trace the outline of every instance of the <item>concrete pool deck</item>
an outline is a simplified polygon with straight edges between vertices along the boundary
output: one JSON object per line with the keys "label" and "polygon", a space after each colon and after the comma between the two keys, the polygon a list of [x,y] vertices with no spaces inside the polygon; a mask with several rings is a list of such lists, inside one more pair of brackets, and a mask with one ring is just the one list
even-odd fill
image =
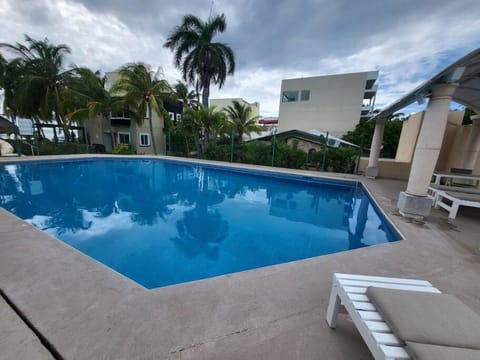
{"label": "concrete pool deck", "polygon": [[[461,209],[456,221],[448,221],[447,213],[436,209],[423,225],[397,215],[396,202],[399,191],[405,188],[405,182],[390,180],[370,180],[349,175],[334,175],[341,178],[359,179],[365,184],[390,219],[405,236],[406,240],[248,271],[180,285],[148,290],[6,212],[0,208],[0,289],[8,300],[59,358],[70,359],[290,359],[371,359],[371,355],[348,317],[341,318],[335,331],[328,329],[325,318],[333,271],[425,279],[444,292],[454,294],[480,314],[480,232],[479,209]],[[3,351],[19,349],[27,338],[33,341],[31,351],[44,354],[45,349],[41,343],[32,340],[33,331],[25,326],[18,337],[3,336],[11,332],[21,319],[10,312],[8,317],[2,315],[0,326],[0,358],[19,358]],[[291,173],[321,176],[326,174],[304,171],[286,170]],[[9,310],[9,304],[1,302],[0,315]]]}

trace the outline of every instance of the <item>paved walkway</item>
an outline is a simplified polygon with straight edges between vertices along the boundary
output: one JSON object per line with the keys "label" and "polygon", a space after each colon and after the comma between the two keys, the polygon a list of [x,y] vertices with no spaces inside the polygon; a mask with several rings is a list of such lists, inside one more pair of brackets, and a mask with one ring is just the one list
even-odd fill
{"label": "paved walkway", "polygon": [[54,359],[48,350],[47,351],[38,338],[23,321],[12,309],[8,303],[0,296],[0,360],[8,360],[12,359],[21,360],[23,359],[50,360]]}
{"label": "paved walkway", "polygon": [[436,210],[425,224],[413,223],[397,215],[395,204],[398,192],[406,187],[404,182],[384,180],[363,180],[386,212],[407,239],[402,241],[248,271],[190,283],[150,290],[142,287],[0,209],[0,287],[28,319],[55,347],[65,359],[246,359],[371,359],[370,354],[348,317],[341,318],[335,331],[329,329],[325,321],[332,272],[342,272],[426,279],[445,292],[455,295],[480,314],[480,258],[479,253],[480,211],[461,210],[456,222],[449,222],[445,213]]}

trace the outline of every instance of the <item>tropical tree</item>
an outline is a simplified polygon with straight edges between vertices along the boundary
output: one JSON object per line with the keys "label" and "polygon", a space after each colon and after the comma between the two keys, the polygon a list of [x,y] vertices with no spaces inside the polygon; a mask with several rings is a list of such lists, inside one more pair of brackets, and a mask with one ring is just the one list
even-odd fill
{"label": "tropical tree", "polygon": [[[381,157],[388,158],[395,158],[397,148],[401,133],[404,117],[401,113],[391,117],[385,124],[383,140],[383,147],[381,153]],[[375,125],[375,121],[371,121],[370,118],[365,117],[360,119],[354,130],[349,132],[342,137],[342,139],[358,145],[363,141],[363,146],[366,148],[370,148],[373,137]]]}
{"label": "tropical tree", "polygon": [[87,68],[78,68],[74,70],[76,76],[71,79],[68,91],[68,100],[65,105],[69,111],[67,115],[68,118],[77,121],[92,120],[96,119],[99,114],[102,118],[109,126],[112,145],[114,144],[113,131],[111,127],[111,112],[121,110],[124,106],[124,98],[106,88],[106,77],[100,75],[99,71],[94,72]]}
{"label": "tropical tree", "polygon": [[15,82],[14,86],[16,111],[18,115],[39,119],[50,122],[53,114],[58,125],[62,126],[66,140],[70,138],[67,124],[65,116],[64,101],[64,90],[73,70],[65,70],[64,65],[66,55],[71,53],[69,46],[63,44],[57,45],[51,44],[47,38],[43,40],[36,40],[25,34],[25,44],[18,43],[14,44],[1,43],[0,46],[13,52],[18,57],[12,61],[18,69],[21,69],[21,75]]}
{"label": "tropical tree", "polygon": [[227,74],[233,75],[235,68],[235,63],[233,51],[227,43],[213,42],[214,36],[226,30],[226,22],[224,14],[209,19],[208,21],[204,22],[194,15],[185,15],[181,25],[176,27],[167,39],[164,47],[168,48],[174,52],[174,63],[182,72],[184,80],[195,86],[197,92],[202,92],[202,104],[207,109],[209,105],[209,100],[210,86],[212,82],[221,88],[224,85]]}
{"label": "tropical tree", "polygon": [[150,135],[154,154],[158,155],[156,142],[153,130],[152,115],[154,110],[158,116],[162,117],[167,121],[171,121],[163,105],[163,100],[173,98],[173,91],[166,80],[160,78],[160,69],[153,73],[146,64],[138,63],[133,64],[129,64],[121,68],[119,81],[112,87],[112,91],[123,95],[125,102],[129,107],[135,120],[141,125],[147,113],[149,123]]}
{"label": "tropical tree", "polygon": [[248,104],[242,103],[236,100],[232,100],[232,105],[224,109],[225,111],[237,138],[237,142],[240,143],[244,134],[249,134],[253,132],[259,133],[261,131],[261,127],[257,123],[259,116],[252,116],[252,108]]}
{"label": "tropical tree", "polygon": [[178,99],[178,100],[182,101],[184,109],[198,109],[199,104],[198,99],[198,95],[195,91],[191,90],[188,89],[188,85],[180,81],[173,87],[173,88]]}
{"label": "tropical tree", "polygon": [[183,113],[182,120],[178,125],[180,131],[187,135],[194,136],[197,147],[198,149],[198,138],[201,134],[203,138],[203,148],[205,149],[212,141],[215,142],[218,136],[224,135],[229,133],[229,125],[223,113],[216,110],[215,106],[208,108],[201,106],[196,110],[188,109]]}

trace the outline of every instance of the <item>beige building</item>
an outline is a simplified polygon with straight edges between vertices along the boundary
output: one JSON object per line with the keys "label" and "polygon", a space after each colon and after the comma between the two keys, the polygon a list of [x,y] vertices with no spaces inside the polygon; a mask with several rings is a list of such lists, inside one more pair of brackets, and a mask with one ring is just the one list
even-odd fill
{"label": "beige building", "polygon": [[[123,111],[110,113],[110,124],[105,117],[98,117],[97,121],[87,121],[85,125],[89,138],[91,144],[97,144],[105,146],[105,152],[111,152],[116,145],[128,145],[138,154],[154,154],[149,126],[148,116],[146,113],[142,123],[138,123],[132,118],[127,110]],[[166,141],[164,133],[164,119],[154,112],[152,116],[153,130],[158,154],[164,154]],[[107,88],[111,88],[118,79],[118,72],[110,72],[105,74],[107,78],[106,85]]]}
{"label": "beige building", "polygon": [[359,121],[361,116],[366,116],[373,110],[377,86],[378,71],[365,72],[282,80],[279,113],[278,131],[284,131],[296,129],[306,131],[314,129],[340,136],[353,129]]}
{"label": "beige building", "polygon": [[218,109],[216,110],[221,110],[228,107],[229,106],[233,106],[233,101],[238,101],[239,103],[248,105],[252,110],[251,115],[251,117],[259,117],[260,113],[260,104],[261,103],[257,102],[250,103],[241,98],[224,98],[220,99],[210,99],[210,106],[214,106]]}

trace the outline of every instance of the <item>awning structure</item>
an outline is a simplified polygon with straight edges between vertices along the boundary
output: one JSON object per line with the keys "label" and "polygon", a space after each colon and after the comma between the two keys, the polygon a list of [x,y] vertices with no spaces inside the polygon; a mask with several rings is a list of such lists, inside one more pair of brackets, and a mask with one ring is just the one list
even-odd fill
{"label": "awning structure", "polygon": [[459,83],[452,100],[467,107],[480,114],[480,47],[457,61],[398,100],[385,107],[382,111],[375,115],[371,120],[386,118],[405,107],[417,101],[421,103],[430,93],[431,86],[444,83]]}

